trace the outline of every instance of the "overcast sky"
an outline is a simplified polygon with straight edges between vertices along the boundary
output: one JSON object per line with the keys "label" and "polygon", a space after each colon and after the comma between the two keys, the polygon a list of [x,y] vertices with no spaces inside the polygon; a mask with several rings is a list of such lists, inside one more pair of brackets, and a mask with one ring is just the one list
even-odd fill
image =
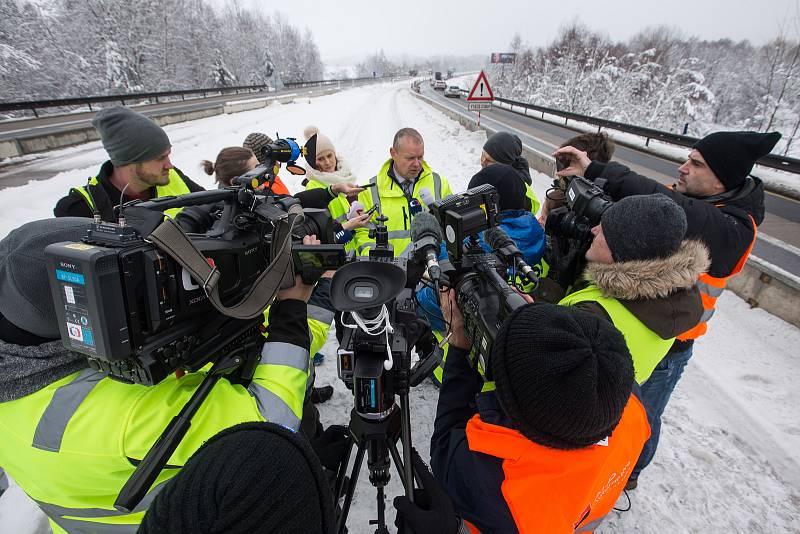
{"label": "overcast sky", "polygon": [[[295,26],[310,28],[326,63],[350,59],[358,60],[381,49],[388,55],[410,54],[414,55],[441,54],[468,55],[505,51],[514,33],[519,32],[523,39],[534,46],[547,44],[554,38],[560,26],[578,19],[595,31],[603,31],[613,40],[625,40],[647,26],[666,24],[676,27],[686,34],[708,39],[729,38],[736,40],[748,39],[755,44],[762,44],[779,34],[782,23],[789,26],[786,30],[797,39],[800,34],[797,15],[799,0],[558,0],[554,1],[528,0],[499,1],[495,0],[370,0],[331,0],[325,1],[299,0],[277,3],[260,0],[240,0],[243,5],[250,7],[257,5],[269,13],[278,8]],[[227,0],[211,0],[219,6]]]}

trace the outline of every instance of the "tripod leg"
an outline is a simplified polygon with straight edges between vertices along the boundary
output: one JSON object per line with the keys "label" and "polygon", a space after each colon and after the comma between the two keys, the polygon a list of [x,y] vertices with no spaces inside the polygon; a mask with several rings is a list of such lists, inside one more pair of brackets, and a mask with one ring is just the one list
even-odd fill
{"label": "tripod leg", "polygon": [[388,530],[386,526],[385,519],[385,512],[384,489],[382,486],[377,486],[377,514],[378,512],[377,524],[378,526],[375,532],[377,534],[388,534]]}
{"label": "tripod leg", "polygon": [[358,448],[345,498],[344,502],[342,506],[342,511],[337,524],[337,534],[344,534],[344,531],[349,510],[357,483],[357,479],[364,457],[366,451],[367,443],[365,440],[358,443]]}
{"label": "tripod leg", "polygon": [[404,464],[400,456],[396,443],[389,440],[387,440],[389,445],[389,449],[394,463],[398,473],[401,483],[405,487],[406,485],[406,480]]}
{"label": "tripod leg", "polygon": [[337,504],[342,492],[345,476],[354,444],[353,438],[351,437],[350,443],[345,456],[338,470],[334,488],[335,494],[334,499]]}

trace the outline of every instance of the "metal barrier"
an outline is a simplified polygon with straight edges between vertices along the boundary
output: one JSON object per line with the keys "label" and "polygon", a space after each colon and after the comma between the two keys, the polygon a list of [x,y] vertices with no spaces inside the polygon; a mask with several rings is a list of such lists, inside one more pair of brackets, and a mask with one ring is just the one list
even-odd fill
{"label": "metal barrier", "polygon": [[[670,133],[650,128],[648,128],[589,116],[555,109],[528,103],[516,101],[504,98],[495,97],[495,101],[507,104],[512,107],[516,106],[541,112],[543,119],[545,113],[565,118],[564,122],[566,126],[570,119],[594,125],[600,128],[607,128],[640,136],[646,139],[645,146],[648,146],[651,139],[681,146],[692,147],[700,138]],[[797,174],[800,174],[800,159],[796,158],[779,156],[770,154],[758,160],[759,165]]]}
{"label": "metal barrier", "polygon": [[[124,106],[128,102],[150,99],[154,99],[157,104],[160,98],[176,97],[180,96],[182,100],[191,95],[200,95],[204,98],[211,94],[219,95],[232,94],[238,94],[242,92],[257,92],[270,91],[270,85],[250,85],[243,86],[219,87],[169,91],[162,92],[130,93],[118,95],[111,95],[14,102],[0,102],[0,112],[9,111],[30,110],[38,117],[37,109],[82,105],[87,105],[92,111],[92,104],[108,102],[121,102]],[[285,88],[295,88],[316,87],[346,83],[354,83],[395,78],[390,76],[375,77],[297,82],[284,83]]]}

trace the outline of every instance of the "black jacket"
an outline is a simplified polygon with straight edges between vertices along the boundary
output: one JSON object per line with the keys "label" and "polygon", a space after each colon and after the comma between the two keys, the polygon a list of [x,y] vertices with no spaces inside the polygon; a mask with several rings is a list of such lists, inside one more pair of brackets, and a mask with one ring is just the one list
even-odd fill
{"label": "black jacket", "polygon": [[[111,183],[109,178],[113,170],[113,164],[107,160],[101,167],[96,177],[102,188],[97,188],[92,195],[104,221],[109,222],[117,222],[114,207],[135,199],[127,196],[122,197],[122,192]],[[53,211],[55,217],[81,217],[92,218],[93,214],[84,196],[75,189],[71,189],[69,193],[58,201]],[[191,192],[203,191],[204,188],[192,181],[178,169],[174,168],[176,172],[184,181]],[[155,188],[151,188],[151,197],[155,197]],[[97,194],[100,190],[105,194]]]}
{"label": "black jacket", "polygon": [[[745,189],[735,192],[731,195],[735,200],[712,203],[700,198],[694,198],[677,192],[653,180],[637,174],[625,166],[615,162],[604,163],[592,162],[586,171],[585,177],[591,180],[602,178],[607,180],[603,190],[615,201],[630,195],[661,193],[670,197],[685,210],[688,225],[686,239],[698,239],[707,246],[710,253],[711,263],[708,273],[712,276],[720,278],[729,276],[733,271],[753,240],[756,231],[748,215],[752,217],[757,227],[762,223],[765,214],[763,182],[755,177],[752,189]],[[748,182],[742,187],[747,188]]]}

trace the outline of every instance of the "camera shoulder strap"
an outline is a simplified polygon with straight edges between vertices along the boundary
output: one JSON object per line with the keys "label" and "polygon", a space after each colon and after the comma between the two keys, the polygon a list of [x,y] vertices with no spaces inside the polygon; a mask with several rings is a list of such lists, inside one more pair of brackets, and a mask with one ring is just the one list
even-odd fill
{"label": "camera shoulder strap", "polygon": [[212,265],[175,221],[167,217],[146,239],[163,251],[189,271],[193,279],[201,285],[210,301],[219,312],[227,316],[239,319],[252,319],[263,313],[264,309],[270,304],[286,280],[293,280],[294,276],[293,264],[291,260],[292,228],[303,219],[302,210],[298,204],[290,208],[287,216],[275,223],[272,251],[272,261],[253,284],[248,293],[241,301],[230,307],[224,305],[220,299],[218,284],[222,273]]}

